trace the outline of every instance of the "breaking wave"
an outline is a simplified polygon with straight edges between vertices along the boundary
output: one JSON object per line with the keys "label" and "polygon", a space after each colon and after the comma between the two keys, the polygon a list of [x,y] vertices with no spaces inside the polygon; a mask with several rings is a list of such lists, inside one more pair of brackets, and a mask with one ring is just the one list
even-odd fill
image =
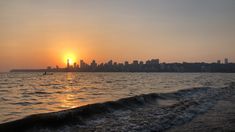
{"label": "breaking wave", "polygon": [[[144,109],[148,109],[152,111],[147,111],[141,116],[146,117],[154,115],[156,116],[150,119],[154,118],[155,125],[150,126],[155,130],[164,130],[173,126],[181,124],[191,120],[192,118],[201,113],[205,112],[217,102],[215,101],[229,95],[233,89],[232,86],[224,88],[211,88],[207,87],[182,90],[172,93],[155,93],[145,94],[137,96],[126,98],[120,99],[116,101],[108,101],[110,102],[92,104],[72,109],[56,112],[32,115],[15,121],[0,124],[0,131],[12,131],[16,130],[20,131],[31,130],[35,131],[46,128],[51,129],[61,128],[65,125],[71,125],[75,124],[79,131],[79,126],[88,128],[84,130],[89,130],[94,127],[93,125],[103,125],[101,124],[93,122],[91,126],[89,122],[92,120],[97,120],[100,118],[107,118],[104,116],[108,114],[114,116],[116,115],[111,113],[130,110],[132,113],[136,113],[138,116],[139,108]],[[107,128],[108,127],[107,123],[112,123],[112,119],[111,121],[106,123]],[[146,119],[148,122],[148,118],[143,118]],[[118,122],[119,120],[113,121]],[[126,125],[128,126],[128,122]]]}

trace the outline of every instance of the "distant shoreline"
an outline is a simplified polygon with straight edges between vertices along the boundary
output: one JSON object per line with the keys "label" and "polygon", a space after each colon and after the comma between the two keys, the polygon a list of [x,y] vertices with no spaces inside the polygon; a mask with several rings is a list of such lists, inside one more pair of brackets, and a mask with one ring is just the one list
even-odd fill
{"label": "distant shoreline", "polygon": [[120,63],[121,64],[113,63],[97,64],[95,63],[90,65],[81,63],[81,66],[76,65],[72,66],[68,64],[69,65],[65,68],[58,68],[60,67],[53,68],[49,66],[45,69],[13,69],[9,71],[11,72],[180,72],[184,73],[189,72],[193,72],[202,73],[200,72],[212,73],[216,72],[221,73],[235,73],[235,63],[228,63],[224,64],[218,63],[185,63],[187,62],[181,63],[158,63],[158,61],[151,61],[145,64],[143,63],[138,63],[138,61],[134,62],[136,63],[128,64],[129,63],[124,64]]}
{"label": "distant shoreline", "polygon": [[235,71],[227,72],[214,71],[212,72],[204,72],[200,71],[202,72],[192,71],[183,72],[171,71],[152,71],[148,72],[144,71],[131,71],[133,72],[129,71],[65,71],[67,70],[61,71],[56,71],[44,69],[36,70],[38,69],[32,70],[19,70],[15,69],[17,70],[12,70],[8,72],[0,72],[1,73],[20,73],[29,72],[34,73],[32,72],[39,73],[47,72],[62,73],[71,72],[76,73],[74,72],[81,73],[235,73]]}

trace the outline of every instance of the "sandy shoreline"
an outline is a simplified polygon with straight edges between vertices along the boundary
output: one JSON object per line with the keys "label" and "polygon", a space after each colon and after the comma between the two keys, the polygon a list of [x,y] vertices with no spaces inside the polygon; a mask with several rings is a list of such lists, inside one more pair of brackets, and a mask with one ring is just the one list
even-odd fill
{"label": "sandy shoreline", "polygon": [[[235,98],[234,86],[231,86],[226,88],[195,88],[186,90],[182,90],[174,93],[150,94],[137,96],[99,104],[95,104],[69,110],[47,114],[35,115],[13,122],[2,124],[0,124],[0,131],[4,130],[9,131],[13,130],[42,132],[45,131],[69,131],[73,132],[78,131],[168,131],[166,130],[173,131],[214,131],[219,123],[221,129],[217,130],[234,130],[233,126],[234,119],[234,105],[231,105]],[[204,122],[205,122],[210,122],[207,127]],[[213,117],[222,116],[218,119]],[[214,119],[214,123],[209,121]],[[225,124],[220,123],[225,121]]]}

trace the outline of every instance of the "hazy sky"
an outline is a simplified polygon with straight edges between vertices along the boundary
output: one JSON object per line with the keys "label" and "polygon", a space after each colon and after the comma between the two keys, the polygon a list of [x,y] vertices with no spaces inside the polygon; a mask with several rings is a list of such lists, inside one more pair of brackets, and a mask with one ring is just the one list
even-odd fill
{"label": "hazy sky", "polygon": [[13,68],[43,68],[49,65],[53,66],[58,65],[62,67],[65,66],[63,61],[65,54],[74,54],[77,59],[83,59],[88,62],[95,58],[98,62],[110,60],[121,62],[127,60],[139,59],[144,60],[154,58],[158,58],[162,61],[169,62],[177,62],[187,61],[191,62],[200,61],[205,61],[212,62],[220,59],[229,58],[229,60],[235,62],[235,0],[80,0],[0,0],[0,71],[6,71]]}

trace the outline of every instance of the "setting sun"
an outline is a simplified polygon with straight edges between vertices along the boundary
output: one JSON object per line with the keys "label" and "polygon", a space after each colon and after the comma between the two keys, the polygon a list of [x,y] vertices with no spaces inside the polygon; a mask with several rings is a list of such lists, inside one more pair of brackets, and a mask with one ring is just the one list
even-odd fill
{"label": "setting sun", "polygon": [[76,55],[71,53],[67,53],[69,54],[65,54],[63,60],[66,64],[68,59],[69,61],[69,63],[72,64],[76,62],[77,60]]}

